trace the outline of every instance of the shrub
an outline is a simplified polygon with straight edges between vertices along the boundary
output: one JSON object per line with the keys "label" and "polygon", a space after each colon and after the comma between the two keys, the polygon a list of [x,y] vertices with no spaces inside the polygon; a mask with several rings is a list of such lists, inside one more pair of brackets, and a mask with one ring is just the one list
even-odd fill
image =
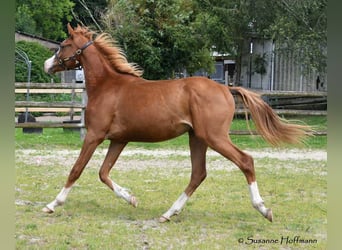
{"label": "shrub", "polygon": [[[51,78],[55,82],[60,82],[60,78],[56,75],[50,75],[44,72],[44,67],[43,69],[44,62],[47,58],[51,57],[53,53],[48,49],[36,42],[18,41],[16,44],[16,49],[19,49],[25,52],[31,62],[31,82],[51,82]],[[16,53],[15,74],[15,82],[27,82],[28,70],[25,61]]]}

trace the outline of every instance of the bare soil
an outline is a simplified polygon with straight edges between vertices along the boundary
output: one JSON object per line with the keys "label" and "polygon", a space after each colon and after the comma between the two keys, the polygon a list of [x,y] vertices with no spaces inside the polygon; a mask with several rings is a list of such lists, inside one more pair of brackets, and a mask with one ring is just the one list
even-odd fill
{"label": "bare soil", "polygon": [[[125,149],[120,156],[115,166],[116,169],[123,170],[140,170],[148,168],[182,168],[186,167],[190,168],[190,152],[182,150],[157,150],[135,149]],[[24,163],[28,165],[50,166],[57,165],[67,166],[69,169],[76,160],[80,150],[52,150],[46,149],[42,150],[34,149],[16,149],[16,163]],[[268,160],[289,161],[321,161],[325,162],[327,159],[327,152],[323,150],[295,149],[275,149],[269,148],[261,150],[247,150],[246,152],[253,156],[256,162],[256,166],[258,166],[258,161]],[[224,169],[231,170],[236,169],[235,165],[214,151],[210,150],[207,153],[208,169]],[[87,167],[100,167],[104,159],[106,153],[106,149],[97,149]]]}

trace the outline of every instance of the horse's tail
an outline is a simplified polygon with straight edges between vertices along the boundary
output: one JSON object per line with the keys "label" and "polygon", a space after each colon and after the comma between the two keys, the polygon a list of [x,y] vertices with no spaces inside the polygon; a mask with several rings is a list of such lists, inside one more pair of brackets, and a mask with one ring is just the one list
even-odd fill
{"label": "horse's tail", "polygon": [[229,87],[230,91],[234,94],[238,94],[241,98],[244,104],[249,110],[253,120],[260,135],[268,142],[273,145],[278,145],[282,143],[286,143],[295,144],[302,143],[307,136],[312,134],[313,131],[311,127],[306,125],[301,125],[290,123],[284,119],[280,118],[264,100],[260,96],[259,94],[255,93],[243,88],[239,87]]}

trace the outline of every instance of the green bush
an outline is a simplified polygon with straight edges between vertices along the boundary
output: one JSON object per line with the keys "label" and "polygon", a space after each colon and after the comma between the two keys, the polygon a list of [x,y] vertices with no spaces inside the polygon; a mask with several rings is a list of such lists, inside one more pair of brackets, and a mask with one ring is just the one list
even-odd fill
{"label": "green bush", "polygon": [[[51,57],[53,53],[48,49],[36,42],[18,41],[16,44],[16,49],[19,49],[25,52],[31,62],[31,82],[40,82],[42,83],[47,82],[51,82],[51,78],[55,82],[61,82],[60,78],[56,75],[50,75],[44,72],[44,62],[47,58]],[[27,82],[28,70],[26,64],[20,56],[16,54],[15,73],[15,82]]]}

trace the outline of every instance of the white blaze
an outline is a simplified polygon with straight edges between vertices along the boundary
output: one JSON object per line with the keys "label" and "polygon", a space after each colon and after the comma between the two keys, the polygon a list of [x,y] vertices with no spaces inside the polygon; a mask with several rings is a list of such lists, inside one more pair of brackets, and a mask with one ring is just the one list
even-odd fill
{"label": "white blaze", "polygon": [[53,56],[51,57],[44,62],[44,70],[47,74],[49,70],[51,68],[52,68],[55,57],[56,56]]}

